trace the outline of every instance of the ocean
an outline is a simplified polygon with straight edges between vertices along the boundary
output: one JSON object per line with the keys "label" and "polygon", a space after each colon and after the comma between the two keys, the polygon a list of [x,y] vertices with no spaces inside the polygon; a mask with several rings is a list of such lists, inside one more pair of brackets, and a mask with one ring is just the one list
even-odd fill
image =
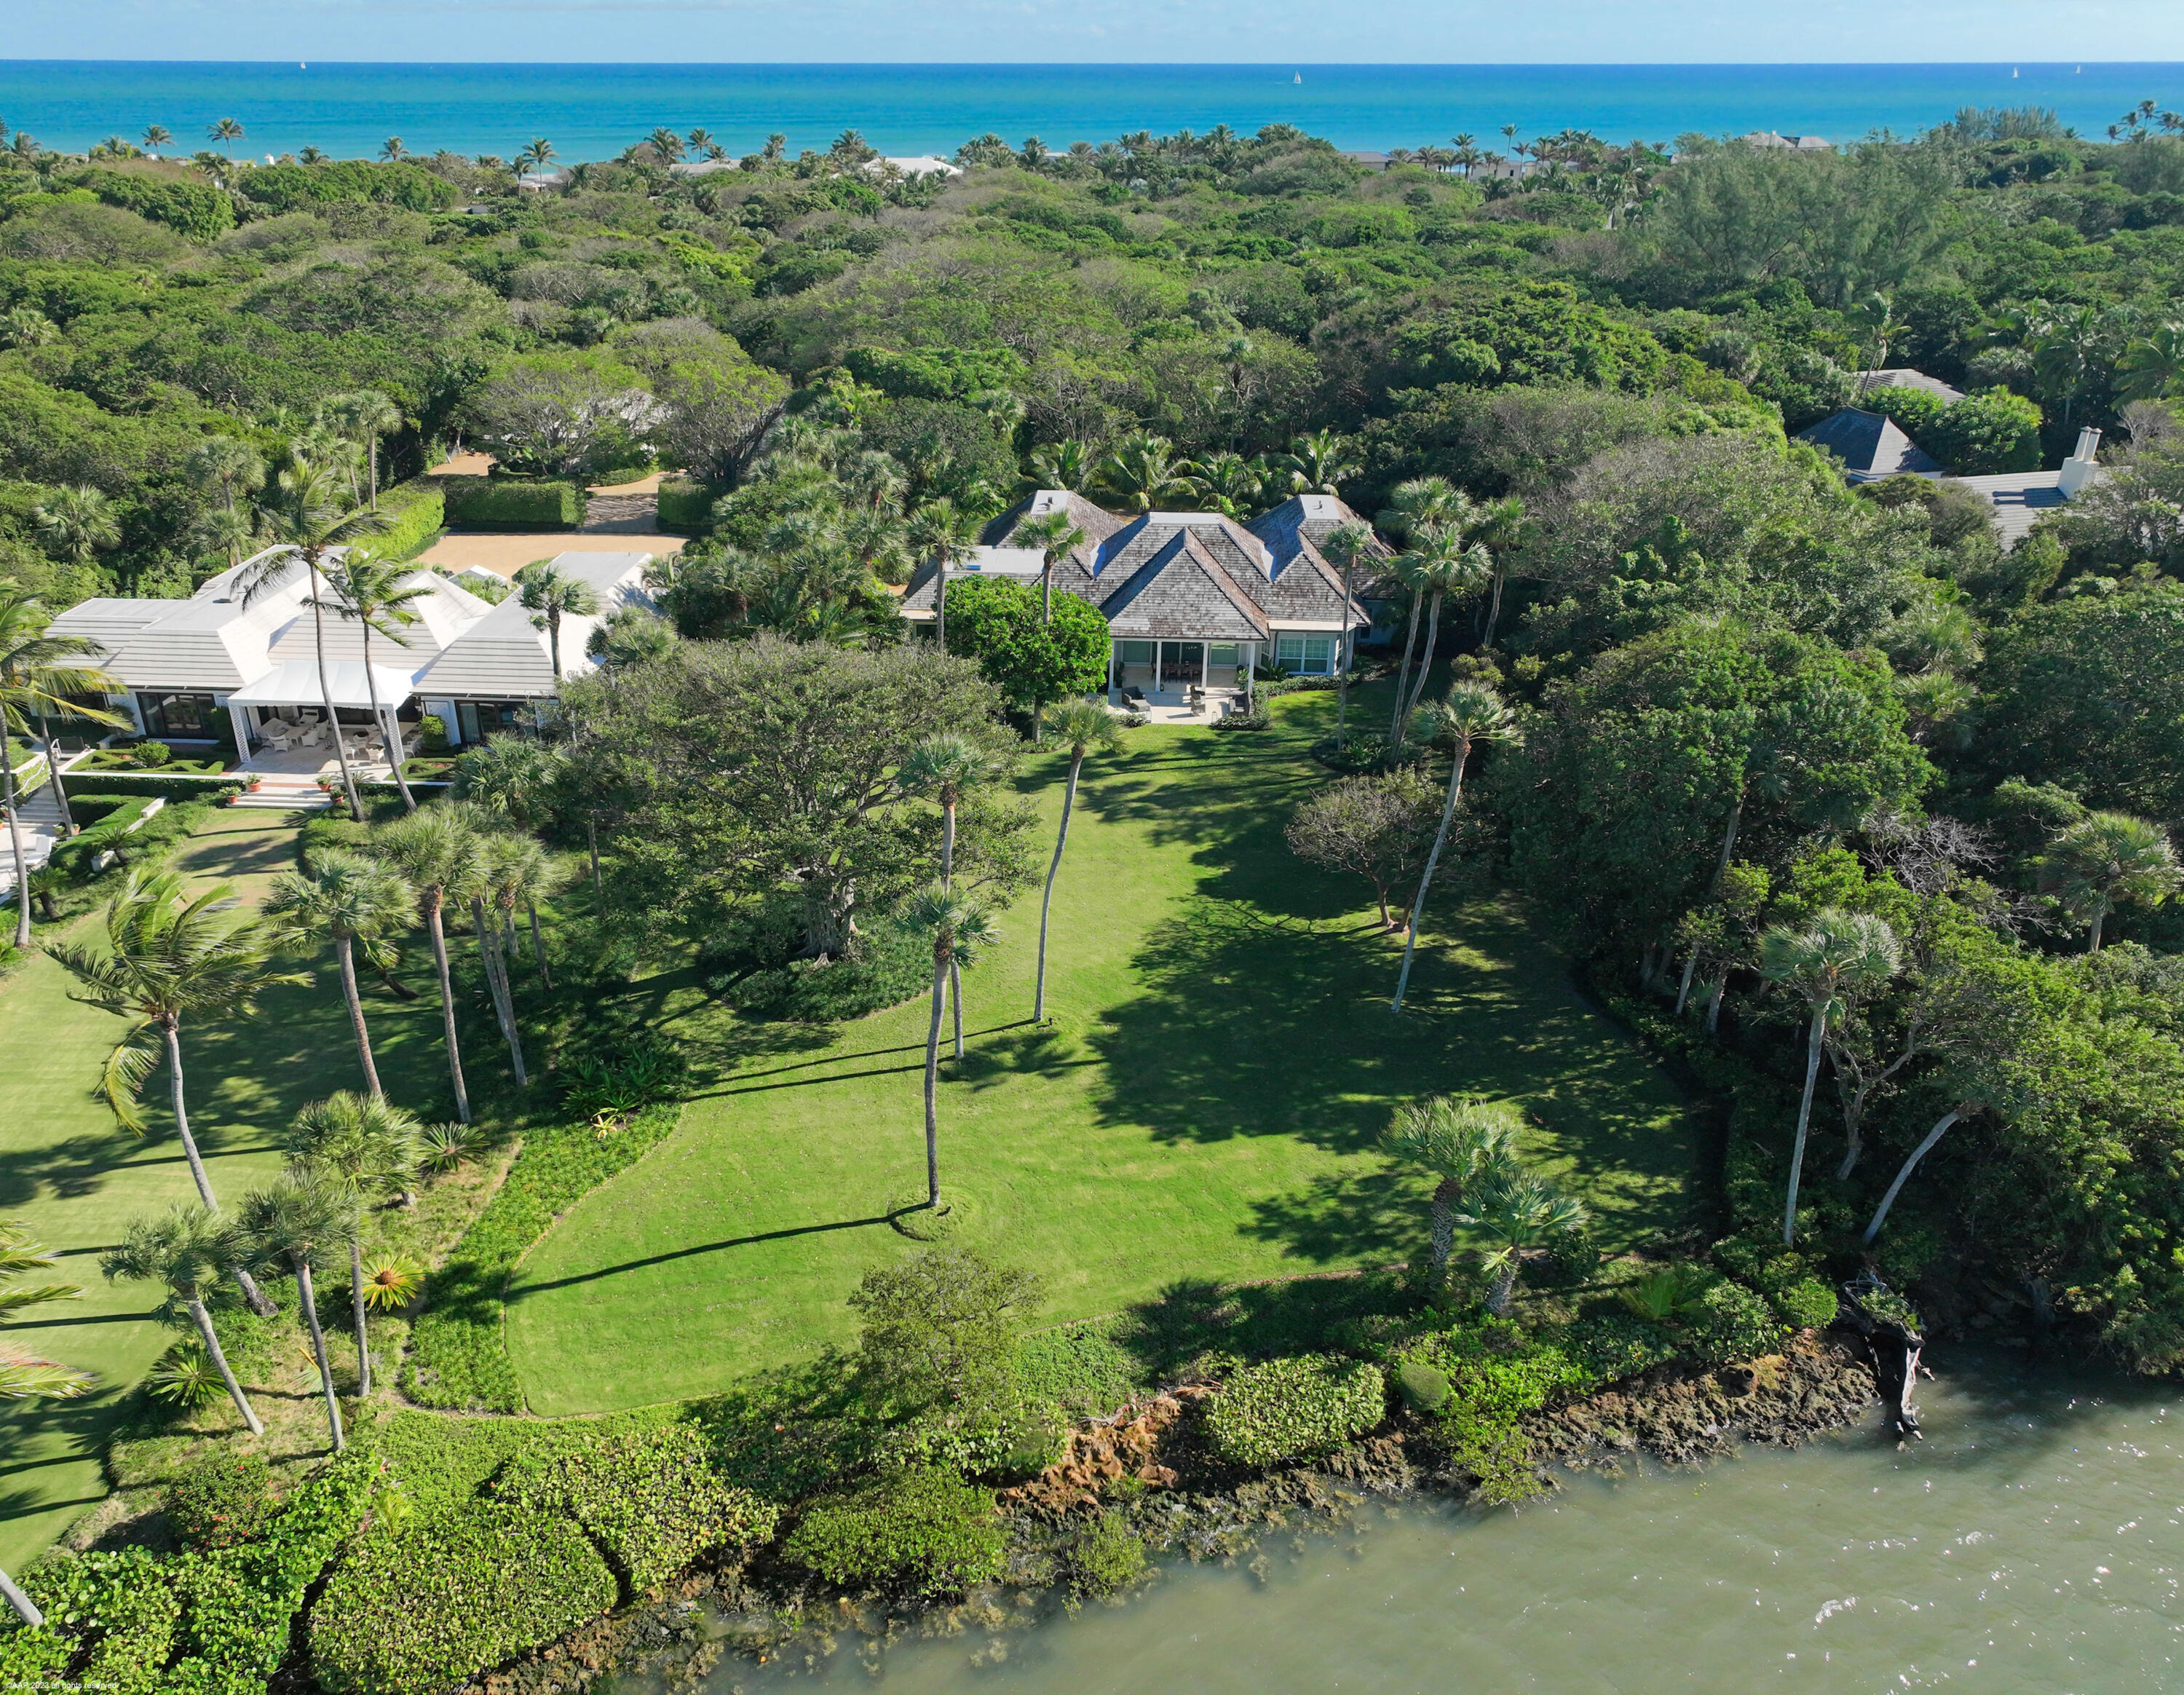
{"label": "ocean", "polygon": [[821,148],[850,127],[890,155],[944,153],[988,131],[1017,143],[1034,134],[1052,149],[1129,132],[1291,123],[1347,149],[1445,145],[1460,131],[1503,151],[1502,126],[1514,124],[1518,139],[1575,127],[1616,142],[1765,130],[1847,142],[1881,130],[1907,136],[1949,119],[1961,106],[2045,105],[2086,136],[2098,136],[2141,99],[2184,105],[2184,65],[2175,64],[1677,65],[435,64],[92,62],[0,60],[0,118],[52,148],[79,152],[113,134],[136,142],[148,124],[164,125],[185,151],[209,146],[207,125],[229,116],[244,125],[238,155],[281,154],[313,145],[336,157],[373,156],[393,136],[411,153],[510,153],[535,137],[548,137],[562,163],[612,156],[658,125],[707,128],[733,154],[756,149],[771,132],[785,135],[789,149]]}

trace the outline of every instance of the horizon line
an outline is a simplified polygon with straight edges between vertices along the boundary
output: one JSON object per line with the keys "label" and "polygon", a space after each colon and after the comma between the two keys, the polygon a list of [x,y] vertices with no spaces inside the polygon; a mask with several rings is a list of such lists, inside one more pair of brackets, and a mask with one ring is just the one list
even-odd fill
{"label": "horizon line", "polygon": [[[677,70],[722,69],[852,70],[865,69],[1025,69],[1072,70],[1317,68],[1324,70],[1432,70],[1658,69],[1665,70],[1846,69],[1914,68],[1990,70],[2006,66],[2048,68],[2092,66],[2105,70],[2184,68],[2184,59],[1641,59],[1398,61],[1287,59],[1025,59],[660,60],[592,57],[582,59],[328,59],[315,61],[330,68],[466,66],[482,65],[574,70],[638,69]],[[16,65],[285,67],[313,60],[214,58],[168,59],[0,57],[0,67]]]}

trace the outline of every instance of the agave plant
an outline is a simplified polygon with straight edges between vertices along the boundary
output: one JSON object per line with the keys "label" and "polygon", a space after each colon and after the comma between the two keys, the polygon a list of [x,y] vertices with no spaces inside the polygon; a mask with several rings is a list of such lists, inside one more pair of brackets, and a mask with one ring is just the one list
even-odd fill
{"label": "agave plant", "polygon": [[366,1303],[376,1310],[398,1310],[410,1305],[422,1285],[423,1269],[410,1257],[398,1254],[384,1254],[366,1261],[365,1285]]}

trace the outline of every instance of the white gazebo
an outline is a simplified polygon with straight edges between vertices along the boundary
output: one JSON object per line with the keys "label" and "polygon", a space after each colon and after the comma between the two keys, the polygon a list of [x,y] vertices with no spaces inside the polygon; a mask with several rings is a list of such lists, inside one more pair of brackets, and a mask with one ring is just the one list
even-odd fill
{"label": "white gazebo", "polygon": [[369,713],[373,711],[372,690],[376,683],[379,726],[391,761],[401,757],[401,733],[396,713],[415,694],[415,685],[410,672],[374,665],[368,677],[364,662],[355,660],[328,660],[322,685],[320,667],[315,660],[289,660],[227,697],[226,701],[243,767],[250,765],[248,750],[265,735],[264,714],[270,711],[276,717],[285,716],[287,709],[304,709],[322,713],[332,707],[331,733],[339,734],[339,713],[343,710]]}

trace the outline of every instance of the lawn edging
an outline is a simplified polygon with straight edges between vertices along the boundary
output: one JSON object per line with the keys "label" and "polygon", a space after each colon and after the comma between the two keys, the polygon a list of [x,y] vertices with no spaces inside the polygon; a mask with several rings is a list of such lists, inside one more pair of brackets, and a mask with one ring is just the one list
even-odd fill
{"label": "lawn edging", "polygon": [[608,1179],[637,1162],[671,1133],[680,1118],[680,1103],[670,1102],[639,1109],[619,1130],[601,1130],[589,1122],[558,1125],[528,1133],[500,1189],[428,1281],[425,1307],[416,1320],[400,1377],[403,1393],[421,1407],[514,1413],[524,1409],[524,1393],[504,1341],[504,1297],[510,1280],[525,1254],[570,1206]]}

